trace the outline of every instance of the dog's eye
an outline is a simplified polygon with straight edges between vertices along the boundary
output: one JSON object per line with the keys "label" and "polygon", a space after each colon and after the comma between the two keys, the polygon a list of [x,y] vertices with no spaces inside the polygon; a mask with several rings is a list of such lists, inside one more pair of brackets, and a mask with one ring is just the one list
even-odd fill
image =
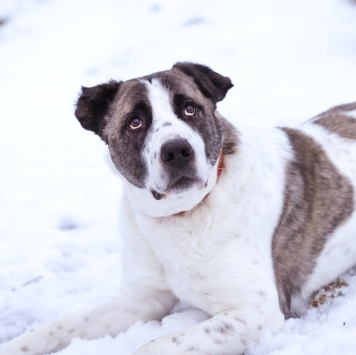
{"label": "dog's eye", "polygon": [[188,104],[185,108],[185,115],[188,116],[192,116],[194,115],[196,110],[194,106],[192,104]]}
{"label": "dog's eye", "polygon": [[139,118],[135,117],[131,119],[130,124],[129,123],[130,128],[134,130],[142,127],[143,125],[142,121]]}

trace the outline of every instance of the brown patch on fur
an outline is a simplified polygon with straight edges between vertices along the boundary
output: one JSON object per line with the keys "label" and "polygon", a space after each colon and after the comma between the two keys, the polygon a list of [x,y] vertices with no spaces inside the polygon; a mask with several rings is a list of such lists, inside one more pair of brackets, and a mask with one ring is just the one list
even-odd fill
{"label": "brown patch on fur", "polygon": [[145,84],[140,81],[141,80],[133,79],[121,83],[119,92],[114,99],[109,112],[107,120],[108,120],[107,124],[103,133],[105,139],[109,141],[117,138],[117,134],[122,131],[127,123],[125,119],[135,113],[135,107],[139,101],[149,106],[149,102],[147,100],[147,90]]}
{"label": "brown patch on fur", "polygon": [[[150,104],[147,97],[147,89],[144,83],[138,80],[133,79],[122,83],[118,94],[111,105],[110,112],[106,117],[107,123],[103,131],[102,137],[108,144],[112,159],[115,166],[128,181],[135,186],[142,188],[146,185],[144,183],[146,172],[146,166],[139,152],[141,151],[144,144],[147,132],[150,127],[152,119]],[[138,117],[144,122],[141,130],[133,131],[128,128],[129,122],[131,117]],[[128,154],[128,152],[135,152],[135,154]]]}
{"label": "brown patch on fur", "polygon": [[356,103],[349,104],[337,106],[325,112],[313,119],[313,123],[317,124],[323,127],[329,131],[337,134],[344,138],[351,139],[356,139],[356,119],[351,117],[347,115],[347,112],[350,111],[356,110]]}
{"label": "brown patch on fur", "polygon": [[235,127],[218,113],[216,111],[216,116],[222,128],[223,136],[223,153],[224,155],[233,154],[237,151],[239,143],[238,133]]}
{"label": "brown patch on fur", "polygon": [[354,201],[354,193],[353,188],[348,179],[339,173],[326,155],[321,146],[310,137],[295,129],[283,128],[288,137],[295,152],[295,160],[291,161],[287,169],[284,196],[284,204],[279,223],[274,234],[272,248],[280,305],[283,312],[289,315],[292,295],[299,293],[315,266],[316,260],[329,236],[341,225],[346,221],[353,211]]}
{"label": "brown patch on fur", "polygon": [[215,103],[223,100],[228,90],[232,88],[233,86],[231,79],[220,74],[215,72],[206,66],[195,63],[185,62],[179,62],[173,66],[172,70],[177,69],[184,73],[193,79],[196,85],[204,95]]}

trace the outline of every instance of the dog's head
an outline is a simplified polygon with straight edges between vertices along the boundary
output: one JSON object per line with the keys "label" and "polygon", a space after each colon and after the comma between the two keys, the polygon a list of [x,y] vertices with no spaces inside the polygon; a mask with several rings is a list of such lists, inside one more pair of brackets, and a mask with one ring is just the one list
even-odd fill
{"label": "dog's head", "polygon": [[228,90],[233,86],[230,79],[221,75],[202,65],[190,63],[178,63],[169,70],[122,82],[113,81],[90,88],[83,87],[77,103],[76,116],[84,128],[93,131],[103,139],[108,145],[113,163],[124,179],[128,192],[129,198],[149,215],[156,216],[165,216],[192,209],[197,204],[212,190],[217,178],[217,164],[223,148],[225,122],[216,113],[216,104],[224,98]]}

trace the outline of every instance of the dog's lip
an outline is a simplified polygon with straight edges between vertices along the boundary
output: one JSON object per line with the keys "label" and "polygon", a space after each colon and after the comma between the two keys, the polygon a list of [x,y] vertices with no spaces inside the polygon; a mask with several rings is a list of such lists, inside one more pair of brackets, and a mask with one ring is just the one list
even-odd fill
{"label": "dog's lip", "polygon": [[185,191],[190,188],[196,183],[197,183],[201,182],[197,180],[189,177],[181,177],[170,186],[169,191],[179,192],[177,193]]}

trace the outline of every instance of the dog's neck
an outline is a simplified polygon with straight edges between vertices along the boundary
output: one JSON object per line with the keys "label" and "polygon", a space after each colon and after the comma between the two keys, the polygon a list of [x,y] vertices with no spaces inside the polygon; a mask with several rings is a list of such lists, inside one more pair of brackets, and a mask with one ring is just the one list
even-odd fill
{"label": "dog's neck", "polygon": [[[224,163],[223,150],[221,149],[217,166],[217,183],[223,171],[224,167]],[[184,216],[185,212],[186,213],[190,211],[183,211],[176,213],[171,216]],[[199,204],[203,202],[207,197],[210,194],[208,193]]]}

